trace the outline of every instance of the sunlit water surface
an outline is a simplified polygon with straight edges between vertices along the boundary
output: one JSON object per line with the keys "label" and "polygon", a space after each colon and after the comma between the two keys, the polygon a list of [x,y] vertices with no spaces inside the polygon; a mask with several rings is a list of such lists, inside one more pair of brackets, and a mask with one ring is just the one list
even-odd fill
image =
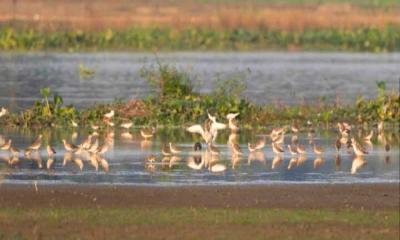
{"label": "sunlit water surface", "polygon": [[[285,153],[280,157],[272,153],[269,136],[267,139],[267,144],[263,151],[255,153],[248,153],[247,142],[257,140],[271,130],[256,131],[242,130],[239,134],[237,139],[245,154],[237,158],[233,156],[226,143],[229,136],[228,131],[220,133],[215,144],[221,152],[219,156],[212,156],[204,150],[196,153],[193,149],[193,144],[201,139],[186,132],[180,128],[175,129],[158,129],[155,136],[149,141],[144,141],[139,133],[139,129],[133,129],[129,133],[118,129],[114,131],[113,146],[103,157],[93,160],[89,154],[73,155],[66,153],[60,139],[65,138],[78,144],[87,136],[88,132],[82,129],[76,132],[63,129],[55,129],[44,132],[43,145],[39,155],[32,154],[30,158],[24,157],[22,153],[16,162],[8,151],[0,151],[0,178],[3,183],[30,184],[34,183],[47,184],[116,184],[139,185],[207,185],[216,184],[221,185],[236,184],[311,183],[352,183],[399,182],[399,134],[389,132],[383,137],[374,136],[371,146],[366,145],[370,153],[361,159],[356,158],[343,147],[338,158],[334,146],[336,135],[336,130],[325,130],[317,131],[314,135],[314,140],[316,144],[325,148],[324,154],[320,157],[314,154],[309,143],[309,135],[306,131],[298,135],[300,143],[305,145],[309,153],[303,157],[292,157],[287,149],[287,145],[292,140],[289,133],[285,139]],[[13,129],[1,129],[0,134],[13,140],[13,146],[23,149],[30,144],[38,133]],[[163,157],[161,151],[162,145],[170,141],[174,143],[183,150],[181,154],[170,157]],[[45,146],[49,140],[57,152],[52,165],[47,168],[48,160]],[[382,145],[383,141],[391,141],[391,150],[387,153]],[[155,162],[151,163],[144,160],[151,155],[157,156]],[[104,133],[100,133],[99,140],[103,141]]]}

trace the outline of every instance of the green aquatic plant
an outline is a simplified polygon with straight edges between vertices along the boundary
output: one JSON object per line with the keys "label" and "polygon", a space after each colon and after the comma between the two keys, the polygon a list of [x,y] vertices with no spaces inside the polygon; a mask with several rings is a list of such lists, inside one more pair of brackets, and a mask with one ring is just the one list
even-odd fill
{"label": "green aquatic plant", "polygon": [[80,63],[79,66],[79,74],[81,78],[84,78],[92,76],[95,72],[95,71],[89,68],[82,63]]}
{"label": "green aquatic plant", "polygon": [[44,88],[40,89],[42,99],[34,103],[34,106],[23,111],[18,115],[11,115],[11,119],[10,123],[14,125],[29,127],[36,126],[46,126],[63,125],[70,122],[70,120],[75,119],[78,113],[74,106],[63,106],[63,98],[56,93],[52,94],[51,90],[48,86]]}
{"label": "green aquatic plant", "polygon": [[210,94],[200,94],[193,91],[193,83],[196,79],[191,79],[190,74],[186,72],[181,71],[175,67],[162,64],[158,64],[142,70],[142,76],[145,78],[158,94],[156,97],[151,97],[146,100],[146,105],[149,107],[150,117],[155,123],[160,124],[173,125],[190,122],[196,122],[200,120],[205,120],[207,110],[214,112],[222,117],[231,112],[241,112],[246,113],[252,110],[253,106],[247,101],[240,96],[244,88],[244,81],[238,77],[219,81],[214,92]]}
{"label": "green aquatic plant", "polygon": [[151,87],[152,86],[160,95],[160,97],[169,97],[178,98],[182,97],[187,96],[193,93],[193,88],[192,84],[190,80],[189,74],[183,71],[180,71],[175,67],[170,66],[165,64],[157,63],[156,65],[152,65],[149,67],[145,67],[141,69],[141,76],[145,78]]}
{"label": "green aquatic plant", "polygon": [[246,87],[244,83],[246,72],[224,78],[217,76],[218,81],[213,92],[209,94],[202,94],[194,91],[193,84],[196,80],[188,73],[170,65],[159,64],[142,69],[142,76],[146,78],[156,94],[151,95],[144,99],[137,99],[126,101],[120,100],[107,104],[101,104],[78,111],[74,106],[64,106],[62,97],[55,93],[52,93],[50,88],[40,89],[42,99],[35,102],[34,106],[25,110],[18,114],[12,113],[0,118],[0,123],[6,125],[31,127],[36,126],[69,126],[72,120],[78,121],[81,126],[102,122],[104,114],[113,108],[115,112],[114,123],[118,124],[129,119],[137,125],[159,125],[170,126],[185,125],[191,123],[199,123],[207,119],[207,110],[218,117],[222,121],[229,112],[240,112],[238,118],[243,128],[264,127],[270,125],[290,124],[295,121],[301,124],[311,121],[314,125],[319,124],[330,126],[338,121],[347,121],[362,124],[383,121],[390,123],[398,123],[400,116],[400,96],[397,91],[387,92],[385,82],[377,82],[378,97],[373,99],[366,99],[361,96],[356,100],[355,104],[347,105],[342,105],[337,102],[332,103],[323,98],[314,103],[303,103],[295,105],[287,105],[279,102],[261,105],[255,104],[243,97],[242,94]]}

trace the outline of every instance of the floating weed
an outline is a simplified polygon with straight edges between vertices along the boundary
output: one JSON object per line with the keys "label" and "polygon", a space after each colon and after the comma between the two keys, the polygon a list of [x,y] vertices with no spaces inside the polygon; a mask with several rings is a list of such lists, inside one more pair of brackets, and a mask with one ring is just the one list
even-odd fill
{"label": "floating weed", "polygon": [[87,78],[91,76],[95,73],[95,71],[89,68],[82,63],[80,63],[79,66],[79,76],[82,78]]}

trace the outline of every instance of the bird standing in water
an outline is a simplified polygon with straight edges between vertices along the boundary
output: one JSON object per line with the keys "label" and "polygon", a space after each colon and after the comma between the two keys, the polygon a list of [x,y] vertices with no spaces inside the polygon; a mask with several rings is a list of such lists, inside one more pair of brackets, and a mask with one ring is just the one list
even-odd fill
{"label": "bird standing in water", "polygon": [[31,149],[33,151],[38,151],[41,146],[42,136],[42,134],[40,134],[35,140],[28,148],[29,149]]}
{"label": "bird standing in water", "polygon": [[56,153],[57,152],[53,149],[55,148],[53,148],[49,145],[48,144],[46,149],[48,154],[49,159],[50,158],[52,158]]}

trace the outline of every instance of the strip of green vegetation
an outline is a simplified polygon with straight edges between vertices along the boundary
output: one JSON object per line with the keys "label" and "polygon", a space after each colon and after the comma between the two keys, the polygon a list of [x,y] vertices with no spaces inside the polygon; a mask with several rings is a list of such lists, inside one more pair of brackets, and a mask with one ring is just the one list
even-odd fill
{"label": "strip of green vegetation", "polygon": [[50,50],[73,51],[120,50],[145,51],[176,50],[259,50],[290,49],[295,48],[307,50],[350,51],[383,52],[400,51],[400,26],[388,26],[382,29],[371,27],[359,28],[351,30],[333,29],[309,29],[302,31],[284,31],[261,28],[255,29],[245,29],[241,28],[229,29],[186,28],[180,30],[164,27],[132,28],[120,31],[109,30],[96,32],[74,31],[62,31],[50,32],[27,29],[15,29],[7,27],[0,28],[0,50],[35,51]]}
{"label": "strip of green vegetation", "polygon": [[198,223],[207,224],[264,224],[280,222],[285,223],[315,223],[328,222],[342,223],[350,225],[393,226],[397,226],[399,219],[399,212],[387,210],[370,211],[350,210],[351,209],[341,210],[315,209],[316,210],[294,209],[255,209],[251,208],[238,210],[226,209],[202,208],[107,208],[99,210],[94,208],[55,208],[33,209],[2,208],[0,211],[0,222],[6,221],[16,223],[26,220],[41,222],[44,221],[51,223],[62,223],[83,222],[93,225],[103,225],[148,224],[152,225],[165,224],[194,224]]}
{"label": "strip of green vegetation", "polygon": [[240,112],[239,119],[243,127],[262,127],[267,125],[297,122],[301,125],[309,121],[317,124],[321,123],[327,125],[341,121],[349,121],[357,124],[369,124],[384,121],[390,123],[397,123],[400,118],[400,94],[396,91],[387,94],[385,82],[377,82],[378,92],[378,98],[367,100],[360,96],[354,105],[345,105],[329,102],[322,98],[312,104],[284,105],[269,104],[265,105],[257,105],[240,96],[245,88],[244,80],[237,78],[219,80],[215,90],[210,94],[202,94],[194,92],[192,84],[194,80],[188,74],[173,67],[161,63],[142,69],[142,74],[158,94],[133,102],[119,102],[96,106],[88,109],[79,110],[72,106],[64,106],[62,97],[56,94],[52,94],[49,88],[41,89],[42,99],[36,102],[34,106],[19,113],[12,113],[0,118],[0,123],[4,126],[35,127],[58,126],[71,126],[71,120],[79,122],[80,126],[101,123],[104,114],[112,109],[116,111],[114,122],[118,124],[129,119],[137,125],[153,125],[180,126],[192,123],[200,123],[207,119],[207,110],[222,118],[232,112]]}
{"label": "strip of green vegetation", "polygon": [[[65,239],[96,239],[101,236],[107,236],[107,239],[118,239],[128,237],[134,239],[140,239],[144,237],[154,239],[165,239],[169,233],[168,239],[187,239],[200,238],[204,235],[209,239],[249,239],[264,239],[269,236],[282,239],[392,239],[398,232],[399,212],[386,210],[369,211],[353,210],[333,210],[321,209],[317,210],[287,209],[216,209],[194,208],[107,208],[103,209],[59,208],[18,209],[2,208],[0,212],[0,225],[8,226],[4,229],[0,229],[0,239]],[[100,231],[99,235],[94,235],[95,231]]]}

